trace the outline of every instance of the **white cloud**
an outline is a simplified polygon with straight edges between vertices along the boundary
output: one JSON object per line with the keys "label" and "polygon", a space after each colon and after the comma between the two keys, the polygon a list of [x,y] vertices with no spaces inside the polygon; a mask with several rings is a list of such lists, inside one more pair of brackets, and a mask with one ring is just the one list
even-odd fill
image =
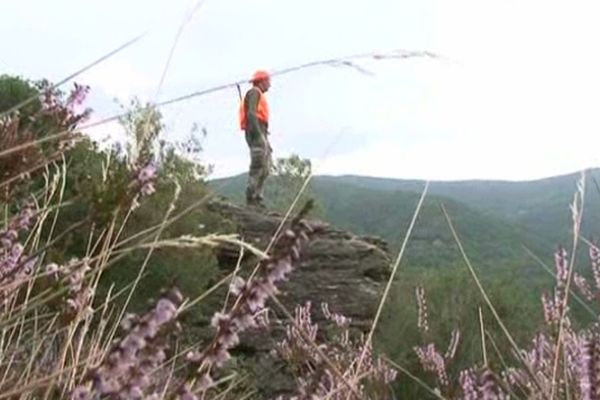
{"label": "white cloud", "polygon": [[210,158],[206,160],[207,164],[211,164],[214,168],[212,173],[211,178],[220,178],[234,175],[238,174],[247,170],[249,165],[249,160],[248,156],[244,157],[240,154],[239,156],[227,157],[221,157],[216,159]]}
{"label": "white cloud", "polygon": [[158,78],[151,76],[143,70],[135,67],[132,63],[118,59],[111,59],[98,65],[78,77],[78,81],[83,82],[91,86],[92,90],[95,88],[101,90],[111,97],[117,99],[122,102],[125,102],[135,95],[142,97],[157,86]]}
{"label": "white cloud", "polygon": [[[600,164],[596,149],[600,147],[600,121],[594,106],[600,103],[600,56],[587,50],[595,47],[595,38],[600,37],[600,28],[592,17],[599,6],[587,1],[520,2],[509,0],[503,2],[460,0],[454,2],[434,2],[432,14],[422,13],[423,18],[433,18],[425,28],[414,27],[414,34],[448,59],[374,63],[368,64],[377,74],[372,78],[329,69],[308,71],[276,80],[270,97],[273,110],[273,143],[277,156],[295,152],[316,157],[316,172],[322,159],[322,172],[447,179],[490,178],[523,179],[545,176]],[[245,144],[235,131],[235,103],[232,92],[188,105],[184,118],[200,118],[211,127],[205,153],[214,166],[217,176],[244,171],[248,168]],[[123,89],[130,85],[142,87],[145,80],[129,69],[109,90]],[[433,24],[435,41],[423,40]],[[376,43],[380,38],[372,32],[366,43]],[[273,39],[275,48],[282,45]],[[336,135],[345,130],[337,142]],[[313,58],[303,51],[304,57]]]}
{"label": "white cloud", "polygon": [[[111,147],[113,143],[118,143],[125,144],[128,139],[122,126],[117,121],[113,121],[104,123],[88,128],[84,128],[83,132],[100,145],[101,148]],[[92,125],[100,121],[99,118],[92,116],[86,123],[85,125]]]}
{"label": "white cloud", "polygon": [[[436,140],[432,142],[420,142],[413,145],[407,145],[401,142],[391,142],[379,143],[352,153],[321,158],[314,163],[315,174],[348,174],[415,179],[444,180],[469,179],[506,179],[510,180],[535,179],[583,169],[592,166],[599,166],[595,156],[564,157],[569,152],[562,143],[549,144],[537,150],[532,150],[532,146],[520,143],[486,141],[484,137],[475,144],[469,139],[464,141],[446,140]],[[553,164],[552,159],[561,161]]]}

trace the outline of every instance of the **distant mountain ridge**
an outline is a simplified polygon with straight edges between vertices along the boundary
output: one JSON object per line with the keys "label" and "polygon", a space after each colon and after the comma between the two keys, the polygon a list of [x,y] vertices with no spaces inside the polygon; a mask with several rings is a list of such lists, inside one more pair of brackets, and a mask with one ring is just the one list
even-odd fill
{"label": "distant mountain ridge", "polygon": [[[570,235],[572,222],[569,209],[581,174],[574,173],[536,180],[526,181],[473,180],[457,181],[431,181],[428,193],[453,199],[479,211],[502,219],[543,236],[548,240],[556,242],[564,242]],[[369,189],[421,192],[424,186],[424,181],[365,177],[348,175],[339,177],[323,176],[315,177],[315,181],[330,182],[342,182]],[[600,169],[587,170],[585,183],[586,193],[584,215],[584,231],[589,235],[593,235],[594,227],[600,224],[600,197],[595,176],[600,176]]]}

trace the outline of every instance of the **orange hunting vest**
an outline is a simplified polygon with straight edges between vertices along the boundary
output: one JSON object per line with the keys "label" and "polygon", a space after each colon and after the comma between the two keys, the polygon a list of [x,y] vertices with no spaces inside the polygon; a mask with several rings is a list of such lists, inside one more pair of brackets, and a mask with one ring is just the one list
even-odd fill
{"label": "orange hunting vest", "polygon": [[[259,100],[256,111],[258,120],[268,125],[269,117],[269,110],[265,95],[263,94],[261,90],[257,88],[252,88],[259,91],[260,95]],[[247,110],[245,104],[245,98],[241,103],[239,109],[240,128],[245,132],[247,125]]]}

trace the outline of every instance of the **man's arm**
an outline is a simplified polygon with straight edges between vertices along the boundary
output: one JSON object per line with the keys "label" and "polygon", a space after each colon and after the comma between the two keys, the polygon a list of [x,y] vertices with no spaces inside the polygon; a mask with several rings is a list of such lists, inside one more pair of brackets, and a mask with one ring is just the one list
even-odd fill
{"label": "man's arm", "polygon": [[246,118],[249,129],[251,130],[260,132],[265,138],[267,134],[259,122],[257,115],[257,109],[260,97],[259,89],[252,89],[247,92],[245,100],[246,104]]}

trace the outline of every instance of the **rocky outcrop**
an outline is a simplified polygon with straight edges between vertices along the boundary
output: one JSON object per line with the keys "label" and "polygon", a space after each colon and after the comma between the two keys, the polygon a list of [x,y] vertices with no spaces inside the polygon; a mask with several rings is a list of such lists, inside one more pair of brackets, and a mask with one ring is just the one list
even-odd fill
{"label": "rocky outcrop", "polygon": [[[390,261],[385,242],[379,239],[370,237],[360,237],[348,232],[330,227],[319,221],[307,221],[320,226],[319,231],[302,255],[299,265],[290,276],[290,280],[280,287],[278,298],[287,309],[293,313],[295,305],[311,301],[315,314],[314,321],[318,322],[322,320],[319,303],[328,303],[331,310],[351,318],[353,327],[362,331],[369,328],[381,295],[384,283],[388,278]],[[290,380],[281,370],[269,352],[273,347],[273,342],[281,338],[282,333],[276,322],[273,329],[267,334],[263,332],[245,337],[241,347],[246,355],[253,359],[253,365],[259,377],[259,389],[265,399],[276,393],[284,392],[290,388]],[[282,221],[282,215],[240,207],[224,201],[216,201],[209,204],[209,210],[233,222],[242,238],[260,249],[265,249]],[[231,246],[222,246],[215,251],[220,267],[229,272],[236,266],[239,256],[239,248]],[[273,313],[277,318],[285,319],[274,306]],[[253,264],[249,258],[246,270],[252,268]]]}

